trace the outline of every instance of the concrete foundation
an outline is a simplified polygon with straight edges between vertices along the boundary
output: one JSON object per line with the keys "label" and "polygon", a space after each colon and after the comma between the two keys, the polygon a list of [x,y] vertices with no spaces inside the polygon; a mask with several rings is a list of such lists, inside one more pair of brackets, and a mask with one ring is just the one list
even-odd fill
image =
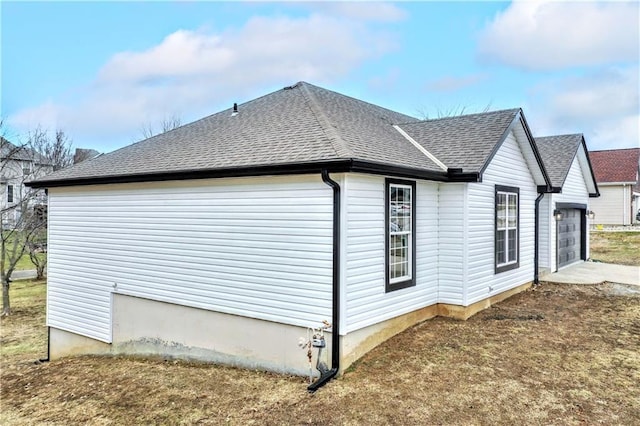
{"label": "concrete foundation", "polygon": [[[113,342],[109,344],[52,327],[50,337],[50,358],[55,359],[65,356],[85,354],[108,355],[126,354],[145,356],[157,356],[218,363],[252,369],[266,370],[289,374],[308,375],[310,371],[307,352],[297,345],[300,338],[307,338],[307,328],[244,317],[123,295],[113,294]],[[528,283],[466,307],[455,305],[435,304],[350,333],[340,338],[341,354],[341,372],[376,346],[412,326],[436,316],[442,316],[465,320],[479,311],[530,287],[532,283]],[[331,333],[325,333],[326,347],[323,351],[323,360],[330,366],[331,354]],[[313,347],[312,373],[317,376],[315,366],[318,350]]]}

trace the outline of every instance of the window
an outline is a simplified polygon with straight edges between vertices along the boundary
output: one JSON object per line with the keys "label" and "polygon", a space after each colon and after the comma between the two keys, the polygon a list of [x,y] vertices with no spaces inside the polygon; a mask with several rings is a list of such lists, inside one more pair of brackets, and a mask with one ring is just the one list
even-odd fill
{"label": "window", "polygon": [[502,186],[495,186],[495,272],[497,273],[519,268],[519,188]]}
{"label": "window", "polygon": [[7,202],[9,203],[13,203],[14,201],[14,189],[13,185],[7,185]]}
{"label": "window", "polygon": [[31,167],[29,163],[24,163],[22,167],[23,173],[23,175],[27,176],[31,174]]}
{"label": "window", "polygon": [[386,179],[385,183],[386,227],[386,292],[392,291],[415,285],[415,190],[416,182],[392,179]]}

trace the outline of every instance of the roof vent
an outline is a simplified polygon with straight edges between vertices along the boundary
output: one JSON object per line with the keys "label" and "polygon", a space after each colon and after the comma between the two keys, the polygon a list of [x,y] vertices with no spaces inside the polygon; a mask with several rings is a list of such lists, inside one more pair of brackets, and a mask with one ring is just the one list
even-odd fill
{"label": "roof vent", "polygon": [[238,107],[237,103],[234,103],[233,106],[233,111],[231,115],[232,117],[238,115]]}

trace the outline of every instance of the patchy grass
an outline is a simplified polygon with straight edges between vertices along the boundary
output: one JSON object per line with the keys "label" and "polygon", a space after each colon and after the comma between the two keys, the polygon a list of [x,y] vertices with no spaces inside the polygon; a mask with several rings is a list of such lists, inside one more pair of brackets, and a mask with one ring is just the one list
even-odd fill
{"label": "patchy grass", "polygon": [[633,232],[593,231],[590,232],[590,255],[593,260],[609,263],[627,265],[640,266],[640,232]]}
{"label": "patchy grass", "polygon": [[26,301],[14,316],[2,320],[2,343],[32,338],[39,343],[2,353],[0,424],[235,424],[239,425],[302,424],[496,424],[640,424],[640,288],[610,284],[583,286],[546,284],[515,296],[462,322],[442,318],[423,322],[374,349],[339,378],[312,395],[307,393],[305,379],[205,364],[120,357],[76,357],[40,364],[32,362],[43,355],[46,347],[43,319],[42,284],[13,285],[16,308]]}
{"label": "patchy grass", "polygon": [[[35,269],[35,267],[31,261],[27,250],[25,253],[21,256],[16,265],[15,270],[26,270]],[[22,233],[18,231],[11,231],[11,235],[7,242],[7,251],[9,251],[13,248],[13,244],[15,240],[15,238],[19,238],[20,240],[24,240],[24,237]],[[8,261],[8,253],[5,253],[5,261]]]}
{"label": "patchy grass", "polygon": [[28,270],[35,269],[35,267],[31,261],[28,253],[25,253],[17,262],[15,270]]}
{"label": "patchy grass", "polygon": [[0,334],[0,362],[7,360],[19,361],[36,357],[46,357],[46,339],[45,312],[46,286],[45,281],[23,280],[11,283],[10,292],[10,298],[12,314],[10,317],[2,318]]}

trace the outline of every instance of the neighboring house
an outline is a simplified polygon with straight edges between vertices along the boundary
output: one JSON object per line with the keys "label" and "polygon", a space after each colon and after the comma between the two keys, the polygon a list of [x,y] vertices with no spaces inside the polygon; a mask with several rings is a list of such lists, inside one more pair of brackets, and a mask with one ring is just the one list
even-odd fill
{"label": "neighboring house", "polygon": [[598,189],[583,134],[572,134],[535,138],[542,160],[551,180],[552,190],[544,195],[540,202],[539,213],[540,222],[539,243],[540,268],[542,272],[552,272],[581,260],[587,260],[589,256],[588,224],[590,209],[590,197],[599,197]]}
{"label": "neighboring house", "polygon": [[[464,318],[527,287],[536,279],[536,198],[553,187],[521,109],[515,109],[424,121],[302,82],[56,173],[29,184],[49,191],[49,251],[47,299],[51,357],[77,353],[131,353],[186,357],[299,374],[308,372],[307,352],[297,348],[298,339],[325,320],[332,323],[330,375],[343,369],[379,343],[419,321],[439,315]],[[571,151],[583,168],[583,151]]]}
{"label": "neighboring house", "polygon": [[37,208],[46,213],[47,198],[44,190],[34,191],[24,185],[25,181],[45,175],[53,170],[47,159],[31,149],[21,146],[17,146],[4,138],[0,136],[0,204],[1,226],[5,229],[9,228],[20,227],[20,220],[26,208]]}
{"label": "neighboring house", "polygon": [[630,225],[636,221],[635,217],[640,207],[640,182],[639,178],[640,162],[640,148],[593,151],[589,153],[601,195],[599,199],[593,201],[591,207],[596,214],[594,224],[611,225]]}

